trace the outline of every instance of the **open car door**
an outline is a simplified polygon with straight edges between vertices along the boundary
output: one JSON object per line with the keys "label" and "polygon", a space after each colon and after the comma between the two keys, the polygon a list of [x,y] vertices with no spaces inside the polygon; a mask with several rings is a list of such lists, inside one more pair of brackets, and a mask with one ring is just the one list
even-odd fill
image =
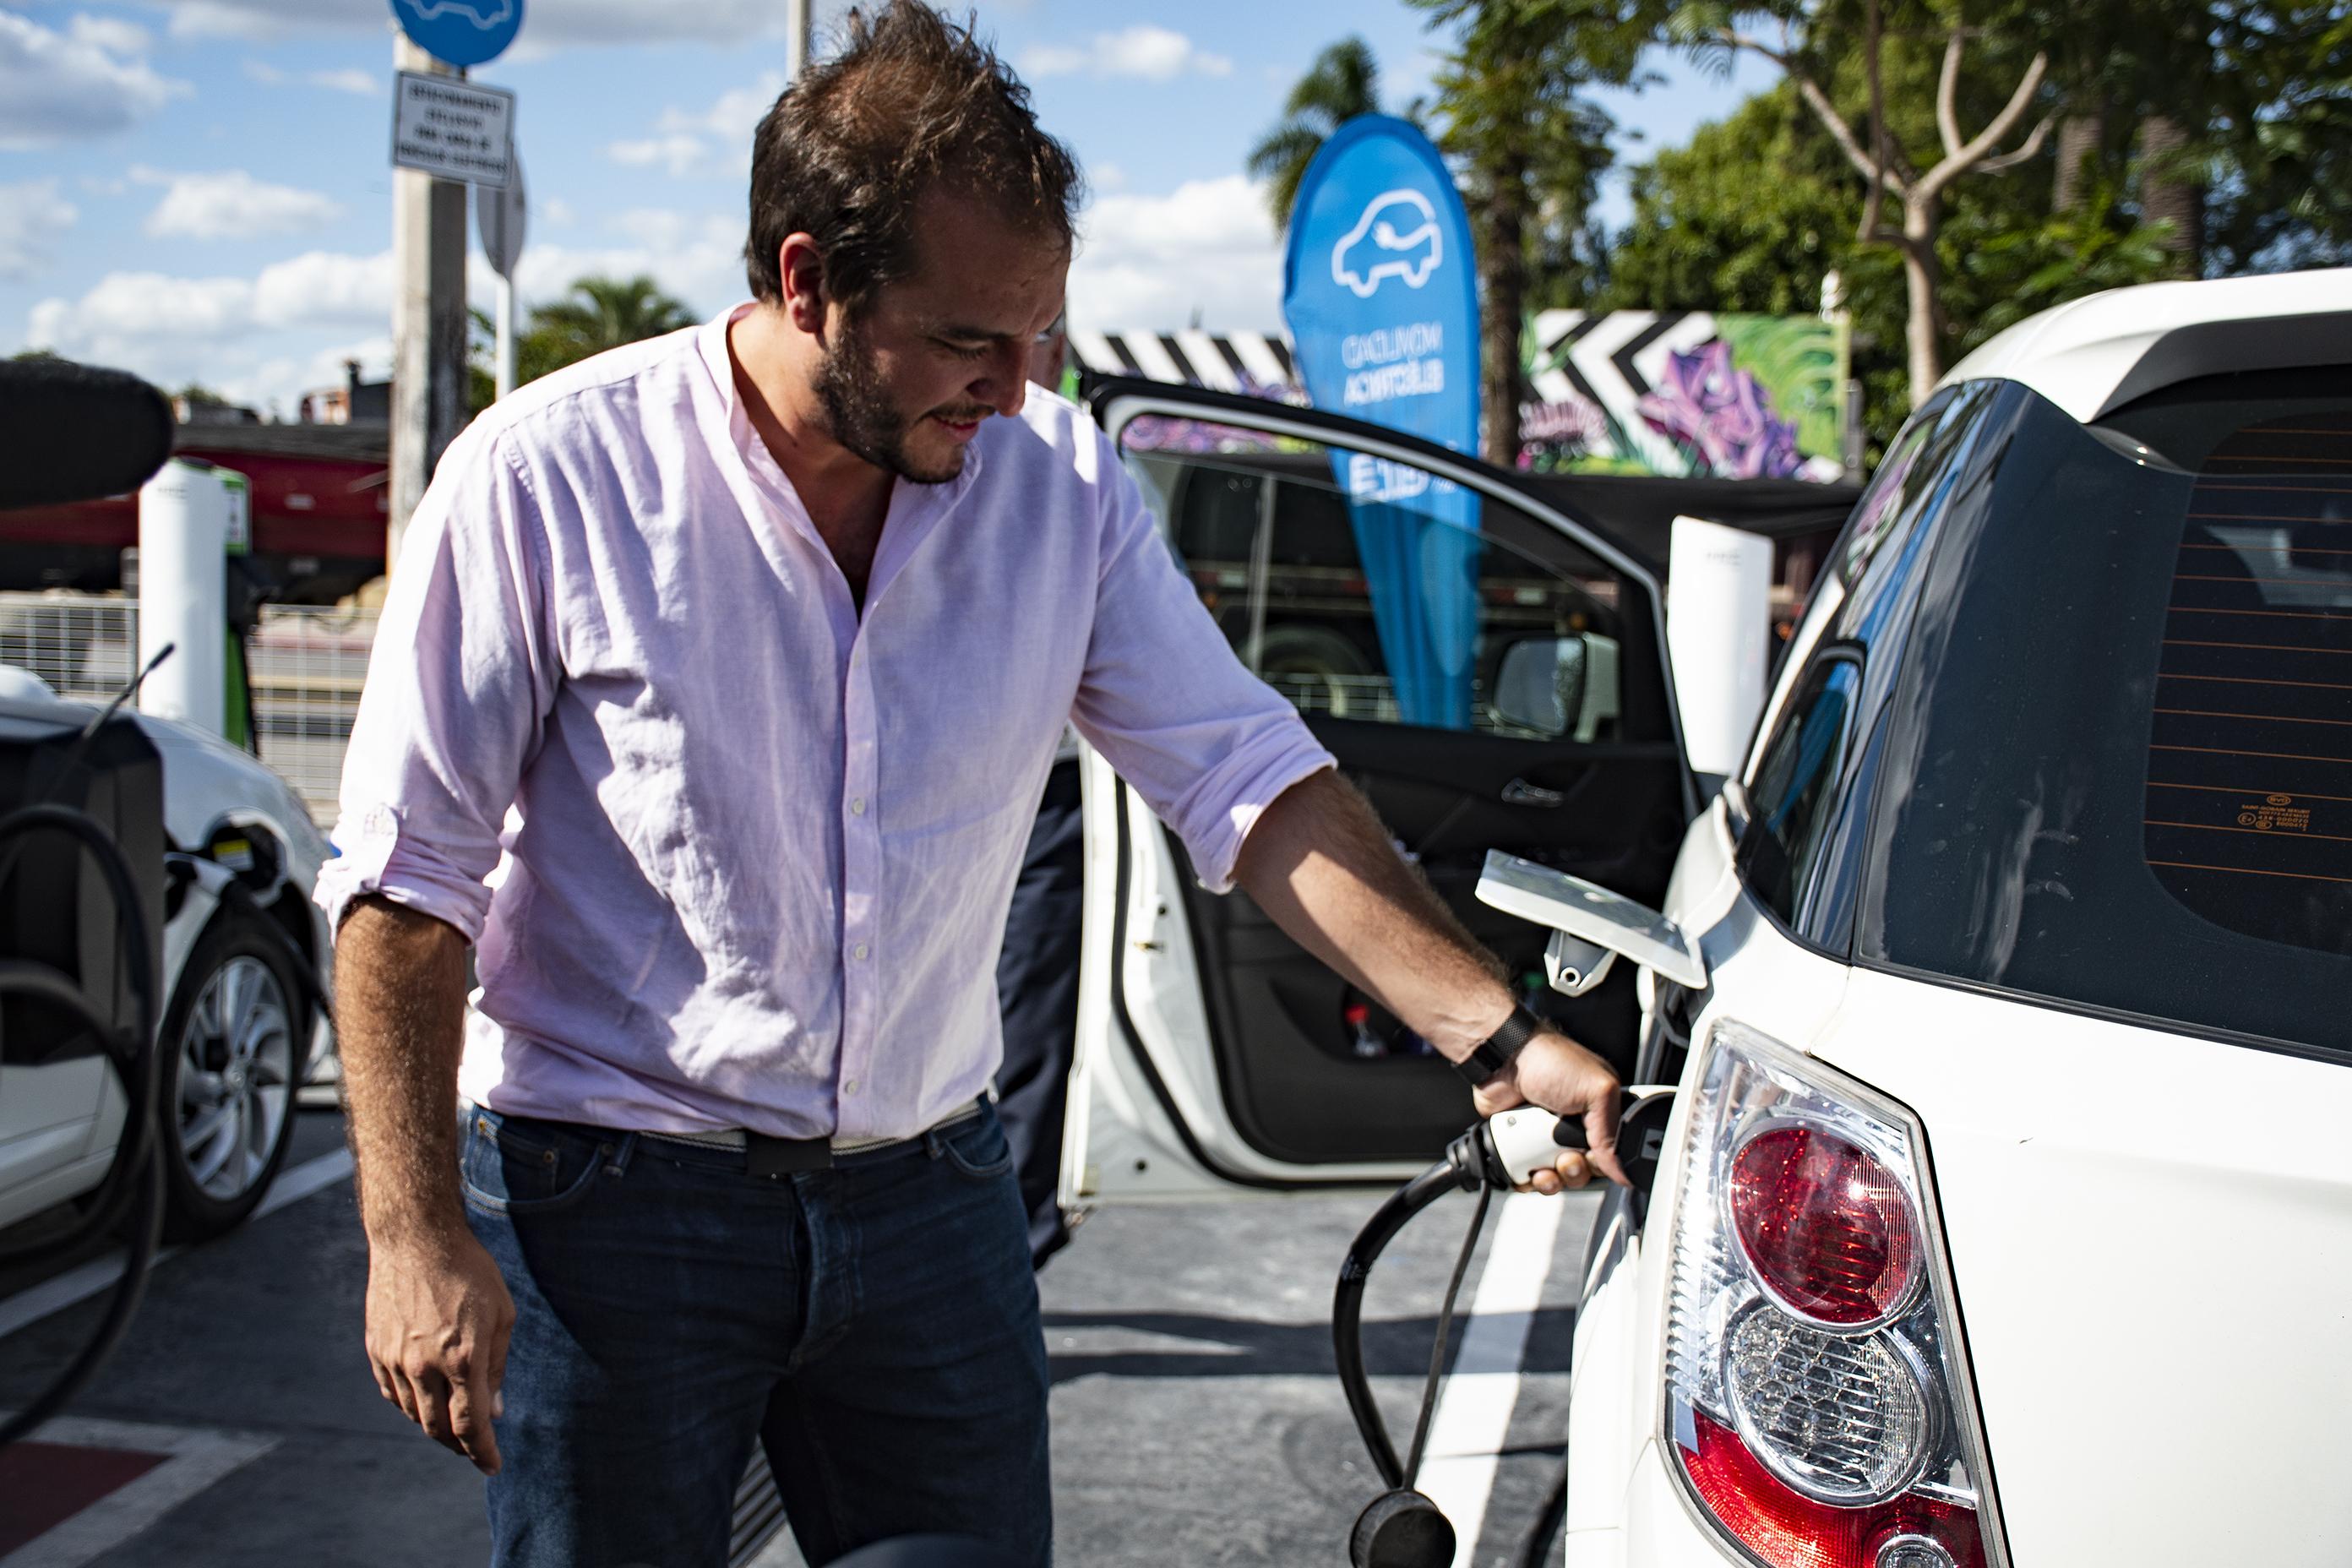
{"label": "open car door", "polygon": [[[1192,388],[1115,380],[1089,399],[1236,656],[1291,700],[1466,929],[1504,960],[1528,1004],[1630,1073],[1638,1016],[1632,965],[1573,1001],[1544,984],[1545,931],[1478,902],[1474,890],[1490,848],[1574,873],[1654,907],[1696,802],[1675,712],[1657,579],[1591,524],[1536,499],[1507,473],[1417,438],[1325,414]],[[1076,1062],[1069,1096],[1061,1197],[1066,1206],[1253,1188],[1277,1190],[1397,1181],[1429,1163],[1474,1117],[1466,1085],[1424,1042],[1285,935],[1246,895],[1202,892],[1181,845],[1097,755],[1084,764],[1085,912]]]}

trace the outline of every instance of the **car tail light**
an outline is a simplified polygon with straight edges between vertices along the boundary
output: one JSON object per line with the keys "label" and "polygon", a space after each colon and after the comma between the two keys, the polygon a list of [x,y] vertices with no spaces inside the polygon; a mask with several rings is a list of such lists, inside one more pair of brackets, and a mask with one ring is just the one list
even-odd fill
{"label": "car tail light", "polygon": [[1797,1316],[1848,1329],[1883,1322],[1906,1305],[1924,1275],[1922,1237],[1902,1185],[1887,1166],[1861,1147],[1824,1129],[1800,1122],[1764,1127],[1747,1137],[1731,1160],[1728,1205],[1742,1256],[1767,1293]]}
{"label": "car tail light", "polygon": [[2005,1561],[1918,1126],[1906,1110],[1819,1063],[1734,1022],[1716,1025],[1690,1110],[1674,1237],[1666,1376],[1666,1426],[1685,1482],[1704,1513],[1754,1560],[1773,1568],[1999,1568]]}

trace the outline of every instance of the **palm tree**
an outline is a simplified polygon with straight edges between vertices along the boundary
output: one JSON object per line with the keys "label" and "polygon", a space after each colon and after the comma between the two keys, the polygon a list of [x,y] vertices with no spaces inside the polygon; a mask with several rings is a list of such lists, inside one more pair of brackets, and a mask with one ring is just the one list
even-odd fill
{"label": "palm tree", "polygon": [[1251,174],[1266,182],[1268,204],[1277,226],[1286,229],[1307,167],[1326,139],[1349,119],[1380,111],[1377,60],[1361,37],[1350,37],[1325,48],[1293,89],[1285,105],[1285,117],[1249,153],[1246,166]]}
{"label": "palm tree", "polygon": [[527,335],[559,352],[563,363],[694,324],[697,318],[684,303],[663,291],[650,276],[641,275],[625,279],[588,276],[576,280],[563,298],[537,306],[532,310]]}

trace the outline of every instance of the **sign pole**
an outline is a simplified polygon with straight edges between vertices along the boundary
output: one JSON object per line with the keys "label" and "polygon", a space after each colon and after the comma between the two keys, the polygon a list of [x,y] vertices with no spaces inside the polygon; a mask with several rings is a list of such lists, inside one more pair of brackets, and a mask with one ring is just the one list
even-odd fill
{"label": "sign pole", "polygon": [[808,63],[810,58],[812,37],[812,0],[787,0],[786,12],[787,52],[787,80],[796,80]]}
{"label": "sign pole", "polygon": [[507,182],[502,187],[478,184],[475,190],[475,215],[483,251],[497,280],[495,297],[495,381],[497,396],[502,399],[515,388],[516,353],[513,326],[515,269],[524,240],[526,205],[523,174],[519,156],[509,154]]}
{"label": "sign pole", "polygon": [[[398,167],[394,172],[394,238],[395,282],[386,572],[395,566],[407,523],[420,503],[436,463],[457,432],[464,411],[467,326],[465,276],[467,237],[466,185]],[[457,78],[463,73],[425,52],[403,34],[394,40],[395,69]]]}
{"label": "sign pole", "polygon": [[515,346],[513,333],[513,310],[514,290],[510,278],[499,274],[496,285],[495,313],[495,396],[501,400],[513,391],[515,383]]}

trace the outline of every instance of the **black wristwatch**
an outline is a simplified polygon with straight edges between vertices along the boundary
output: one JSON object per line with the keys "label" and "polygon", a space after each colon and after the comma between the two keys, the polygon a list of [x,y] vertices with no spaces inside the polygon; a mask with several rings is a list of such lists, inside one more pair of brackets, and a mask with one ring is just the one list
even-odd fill
{"label": "black wristwatch", "polygon": [[1475,1047],[1468,1057],[1452,1065],[1474,1087],[1482,1086],[1506,1068],[1534,1036],[1547,1026],[1523,1005],[1516,1005],[1507,1018],[1492,1035]]}

